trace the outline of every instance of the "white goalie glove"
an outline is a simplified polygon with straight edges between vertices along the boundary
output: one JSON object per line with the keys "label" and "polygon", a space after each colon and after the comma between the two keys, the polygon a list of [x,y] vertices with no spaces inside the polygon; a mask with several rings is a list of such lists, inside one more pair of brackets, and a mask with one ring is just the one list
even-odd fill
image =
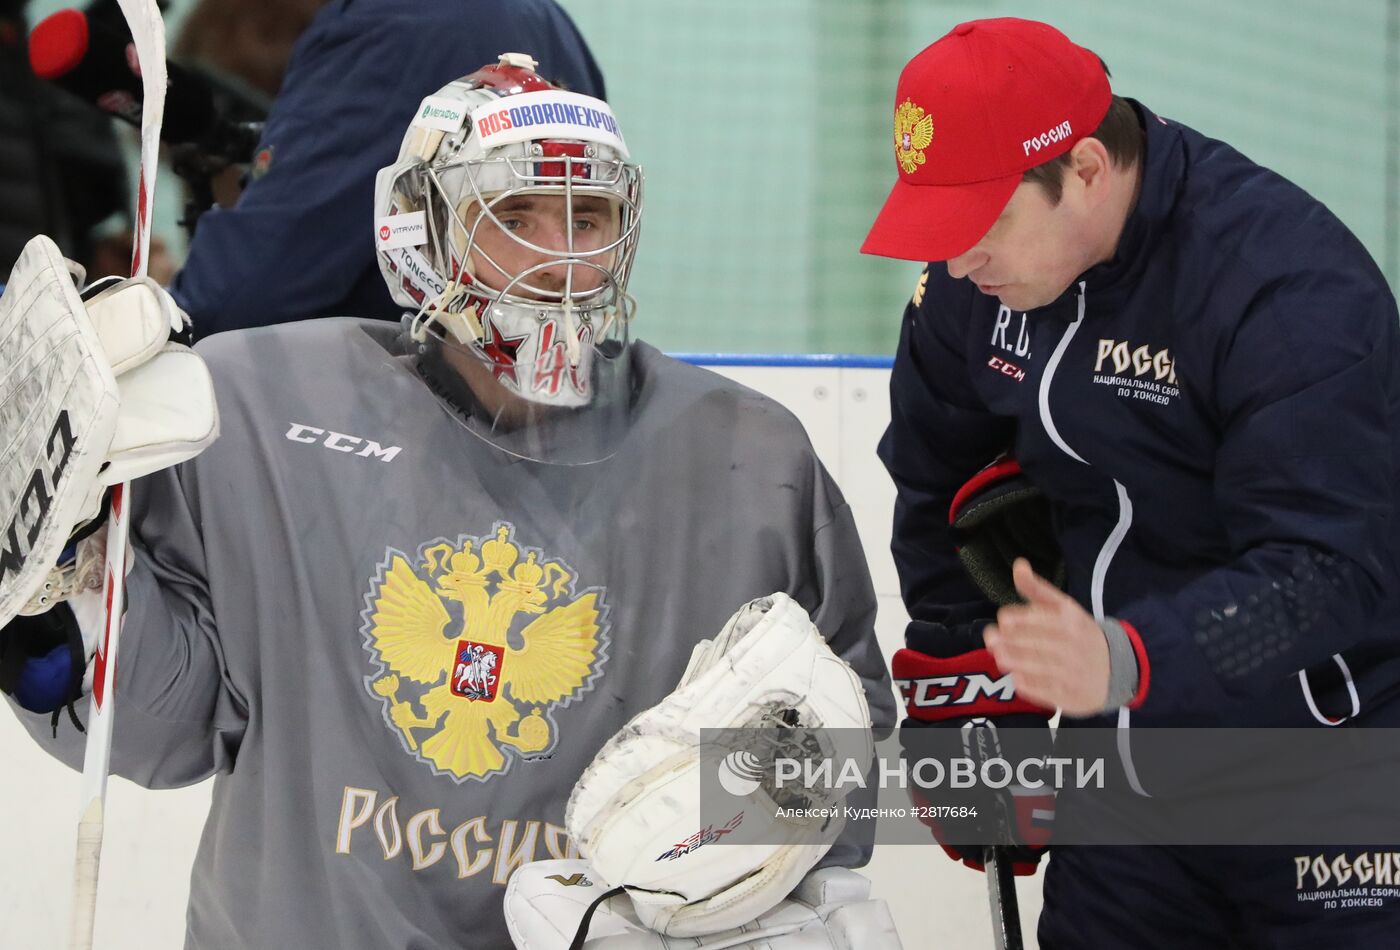
{"label": "white goalie glove", "polygon": [[774,725],[812,737],[819,730],[841,730],[868,762],[873,754],[868,707],[860,678],[827,644],[800,605],[781,592],[744,605],[714,640],[699,643],[676,690],[659,704],[635,717],[604,746],[575,786],[566,810],[565,825],[596,877],[609,888],[624,886],[636,918],[645,929],[672,936],[698,936],[745,926],[784,900],[831,846],[845,822],[836,815],[791,818],[771,780],[744,781],[720,804],[729,820],[702,827],[701,777],[714,778],[728,761],[726,749],[702,742],[701,729],[776,732]]}
{"label": "white goalie glove", "polygon": [[111,281],[84,302],[75,285],[82,268],[64,260],[51,239],[38,235],[25,246],[0,299],[0,363],[6,370],[0,389],[0,581],[0,627],[22,612],[40,612],[74,592],[73,564],[55,567],[73,532],[99,516],[106,489],[173,465],[200,453],[218,434],[212,381],[203,360],[186,347],[169,341],[189,323],[165,290],[148,278]]}
{"label": "white goalie glove", "polygon": [[[869,880],[852,870],[832,867],[810,872],[787,898],[745,925],[698,937],[664,936],[642,925],[629,901],[620,895],[600,904],[591,917],[587,940],[577,945],[585,950],[719,950],[723,948],[747,948],[751,950],[899,950],[901,945],[886,904],[869,898]],[[504,903],[505,916],[517,950],[567,950],[589,908],[604,890],[586,860],[568,859],[535,862],[519,868],[508,881]]]}

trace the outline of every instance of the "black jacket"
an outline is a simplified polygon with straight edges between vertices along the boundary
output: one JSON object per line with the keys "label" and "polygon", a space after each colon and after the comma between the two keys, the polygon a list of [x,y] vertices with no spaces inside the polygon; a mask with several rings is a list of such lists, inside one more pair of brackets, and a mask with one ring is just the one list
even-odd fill
{"label": "black jacket", "polygon": [[1098,617],[1114,616],[1135,626],[1145,647],[1150,690],[1130,721],[1164,725],[1306,725],[1354,717],[1378,723],[1400,711],[1400,557],[1400,328],[1393,294],[1364,248],[1319,201],[1227,146],[1139,108],[1147,132],[1143,187],[1114,259],[1088,270],[1058,301],[1029,313],[1015,313],[935,264],[906,313],[891,382],[892,421],[879,450],[899,490],[893,546],[907,606],[915,619],[954,625],[993,615],[958,568],[947,523],[948,503],[963,480],[1011,446],[1025,471],[1051,499],[1057,538],[1067,558],[1067,590]]}

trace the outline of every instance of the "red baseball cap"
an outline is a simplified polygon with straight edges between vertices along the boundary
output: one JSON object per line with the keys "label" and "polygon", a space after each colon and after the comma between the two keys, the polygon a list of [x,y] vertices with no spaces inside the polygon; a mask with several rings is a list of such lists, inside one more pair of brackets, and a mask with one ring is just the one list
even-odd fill
{"label": "red baseball cap", "polygon": [[978,242],[996,220],[1027,170],[1061,155],[1097,128],[1107,113],[1112,98],[1108,77],[1098,57],[1047,24],[1014,17],[964,22],[914,57],[901,73],[896,94],[894,141],[899,177],[861,248],[863,253],[920,261],[940,261],[963,254]]}

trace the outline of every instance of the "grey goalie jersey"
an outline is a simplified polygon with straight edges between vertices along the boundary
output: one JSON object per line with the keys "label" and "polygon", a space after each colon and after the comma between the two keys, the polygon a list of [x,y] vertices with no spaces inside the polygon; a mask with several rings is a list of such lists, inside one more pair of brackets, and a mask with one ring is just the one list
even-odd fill
{"label": "grey goalie jersey", "polygon": [[[875,600],[850,511],[791,414],[750,390],[636,344],[637,403],[627,437],[608,462],[553,467],[513,458],[470,434],[418,377],[399,328],[371,321],[328,320],[218,335],[199,346],[216,379],[224,435],[198,459],[134,485],[134,546],[117,697],[113,770],[147,787],[174,787],[217,775],[211,812],[192,875],[187,946],[195,949],[509,947],[500,905],[506,879],[524,861],[575,855],[561,823],[570,787],[601,745],[634,714],[662,699],[680,677],[695,641],[713,635],[742,602],[780,589],[791,594],[864,679],[876,724],[893,722],[893,696],[873,631]],[[47,717],[22,713],[33,736],[71,764],[81,765],[81,737],[65,723],[52,741]]]}

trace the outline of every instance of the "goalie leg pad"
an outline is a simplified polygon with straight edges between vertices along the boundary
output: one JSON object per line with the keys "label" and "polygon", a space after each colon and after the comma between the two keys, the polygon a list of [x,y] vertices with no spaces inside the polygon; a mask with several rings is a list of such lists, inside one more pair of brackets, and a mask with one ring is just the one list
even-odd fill
{"label": "goalie leg pad", "polygon": [[[685,937],[661,934],[643,925],[630,902],[618,896],[600,905],[592,918],[583,950],[721,950],[726,947],[753,950],[898,950],[902,947],[886,904],[869,898],[870,881],[846,868],[827,868],[808,874],[790,896],[764,913],[733,928],[701,936]],[[503,909],[516,950],[568,950],[587,909],[607,890],[588,863],[580,859],[538,861],[518,868],[507,883]]]}

